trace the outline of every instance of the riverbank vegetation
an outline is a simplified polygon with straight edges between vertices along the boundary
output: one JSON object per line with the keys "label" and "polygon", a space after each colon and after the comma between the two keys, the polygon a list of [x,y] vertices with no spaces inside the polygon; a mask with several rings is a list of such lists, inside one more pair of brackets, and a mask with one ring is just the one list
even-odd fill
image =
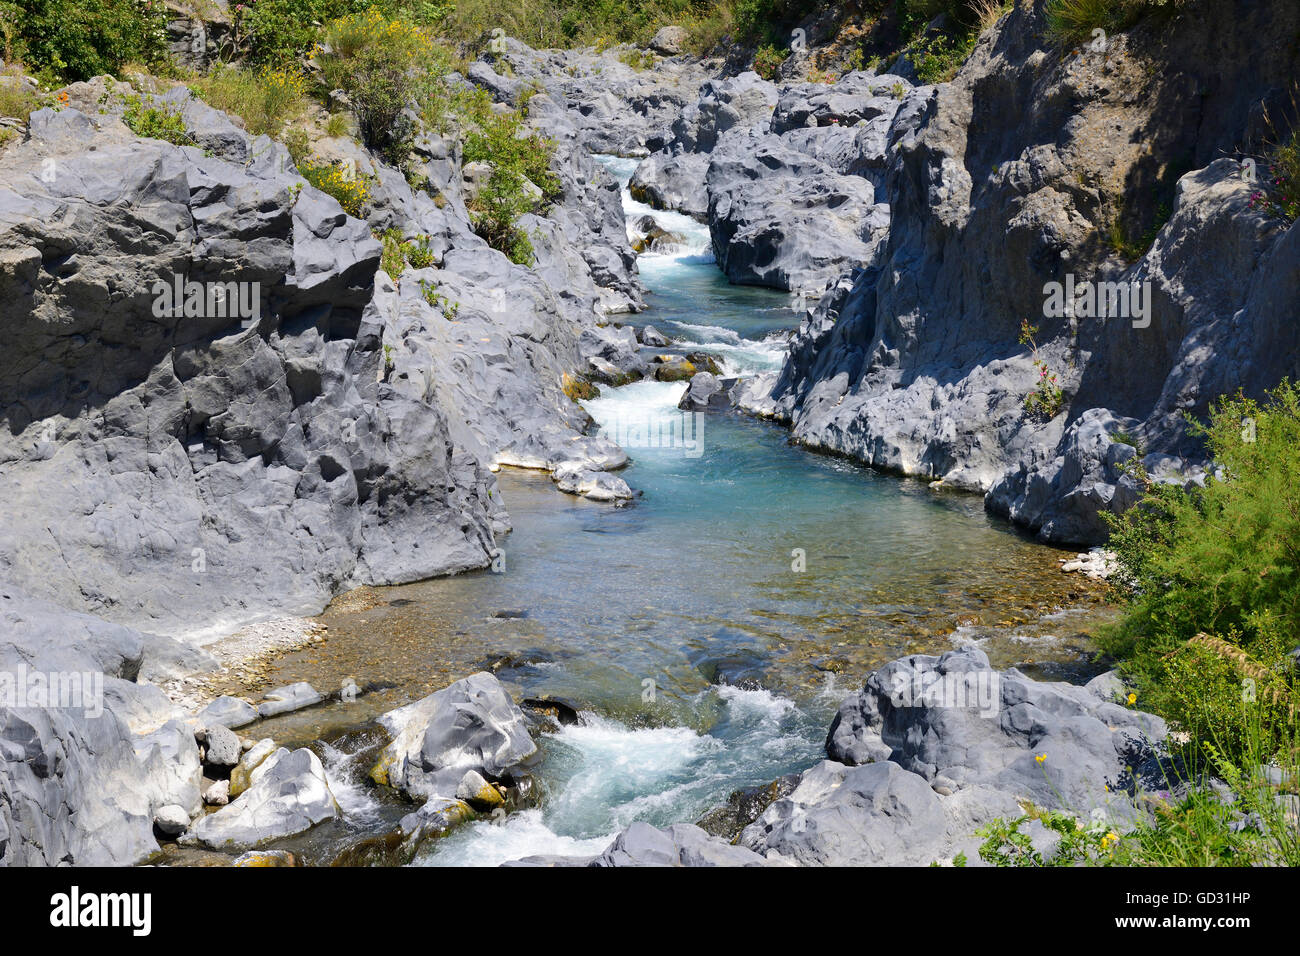
{"label": "riverbank vegetation", "polygon": [[[1089,821],[1029,808],[1019,820],[997,821],[985,829],[981,857],[998,865],[1300,865],[1300,738],[1298,662],[1300,639],[1300,387],[1285,381],[1259,401],[1237,394],[1212,405],[1208,422],[1191,422],[1191,434],[1202,439],[1216,467],[1201,486],[1184,487],[1154,481],[1139,464],[1129,469],[1144,490],[1139,503],[1111,521],[1123,615],[1098,641],[1133,690],[1125,703],[1165,717],[1171,729],[1169,758],[1138,786],[1138,798],[1151,811],[1136,824],[1124,826],[1108,820]],[[1055,833],[1053,853],[1045,855],[1028,833],[1034,820]]]}

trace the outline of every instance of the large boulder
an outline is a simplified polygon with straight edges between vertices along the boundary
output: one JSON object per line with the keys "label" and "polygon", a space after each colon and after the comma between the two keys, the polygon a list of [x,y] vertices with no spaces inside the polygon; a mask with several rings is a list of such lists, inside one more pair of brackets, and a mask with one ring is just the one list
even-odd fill
{"label": "large boulder", "polygon": [[323,768],[318,757],[306,748],[290,751],[282,747],[253,772],[251,786],[228,805],[198,820],[180,842],[220,850],[246,849],[256,847],[266,842],[303,832],[323,822],[339,818],[341,811],[331,791]]}
{"label": "large boulder", "polygon": [[806,772],[793,792],[772,804],[741,836],[741,844],[757,853],[784,858],[805,865],[922,865],[935,861],[946,846],[947,821],[938,796],[924,779],[889,762],[853,767],[827,760]]}
{"label": "large boulder", "polygon": [[433,797],[455,798],[458,787],[469,769],[478,772],[489,780],[499,780],[521,770],[537,752],[523,714],[494,675],[482,671],[457,682],[421,700],[383,715],[378,721],[394,736],[392,742],[384,749],[372,774],[375,780],[421,800]]}
{"label": "large boulder", "polygon": [[863,689],[843,702],[828,732],[827,755],[850,766],[885,760],[952,790],[982,785],[1040,805],[1086,815],[1097,809],[1120,816],[1130,812],[1124,794],[1135,786],[1135,771],[1157,753],[1168,732],[1161,718],[1107,700],[1092,688],[1032,680],[1016,670],[995,671],[979,648],[963,648],[940,656],[914,655],[894,661],[870,675]]}
{"label": "large boulder", "polygon": [[699,867],[722,866],[763,866],[768,863],[762,856],[744,847],[731,845],[690,824],[677,824],[660,829],[642,821],[631,825],[617,836],[610,846],[587,865],[594,867]]}

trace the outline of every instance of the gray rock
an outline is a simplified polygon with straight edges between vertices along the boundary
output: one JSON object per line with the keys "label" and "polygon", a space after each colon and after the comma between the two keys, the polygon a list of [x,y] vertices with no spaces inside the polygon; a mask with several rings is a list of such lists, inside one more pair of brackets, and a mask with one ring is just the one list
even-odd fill
{"label": "gray rock", "polygon": [[1125,796],[1136,786],[1134,770],[1155,754],[1168,732],[1162,719],[1103,699],[1091,689],[1067,684],[1034,681],[1016,670],[994,671],[981,650],[966,648],[937,657],[915,655],[892,662],[870,675],[863,690],[845,700],[832,723],[827,740],[827,755],[848,764],[888,760],[931,782],[941,776],[958,787],[985,786],[1044,807],[1061,809],[1085,816],[1096,810],[1121,818],[1135,812]]}
{"label": "gray rock", "polygon": [[750,132],[725,138],[711,156],[706,181],[709,198],[708,216],[714,252],[720,267],[732,282],[801,291],[819,290],[853,267],[869,262],[888,231],[889,207],[876,203],[871,182],[860,177],[841,175],[806,153],[793,149],[778,136]]}
{"label": "gray rock", "polygon": [[[1016,9],[982,40],[954,82],[907,91],[883,140],[872,130],[872,150],[884,155],[864,168],[892,212],[888,240],[855,277],[851,294],[836,294],[836,322],[810,321],[796,337],[784,370],[768,396],[749,396],[752,408],[790,423],[800,444],[984,494],[986,507],[1054,542],[1101,544],[1108,529],[1100,516],[1131,505],[1137,490],[1120,469],[1132,452],[1111,439],[1120,429],[1138,437],[1159,481],[1195,482],[1206,464],[1183,416],[1204,419],[1209,401],[1242,388],[1251,396],[1296,373],[1297,331],[1287,304],[1296,300],[1300,237],[1250,206],[1251,187],[1230,155],[1252,136],[1252,107],[1266,100],[1276,77],[1296,72],[1294,54],[1276,50],[1218,76],[1210,101],[1164,108],[1138,96],[1118,104],[1099,92],[1144,82],[1136,72],[1082,58],[1043,81],[1044,12],[1039,6]],[[1137,262],[1122,262],[1096,241],[1114,216],[1109,199],[1144,189],[1146,162],[1130,145],[1139,139],[1155,153],[1176,150],[1193,170],[1179,179],[1169,219]],[[1073,274],[1078,281],[1151,282],[1148,315],[1069,319],[1043,316],[1048,286]],[[1163,54],[1171,64],[1195,64],[1212,49],[1255,49],[1251,37],[1279,27],[1278,13],[1260,11],[1236,21],[1222,14],[1170,31]],[[1067,403],[1046,422],[1023,405],[1040,374],[1017,334],[1024,318],[1039,326],[1039,356],[1058,377]],[[828,141],[820,160],[835,166],[842,147]],[[1149,214],[1126,227],[1137,234],[1153,225]],[[800,106],[794,96],[781,114],[793,120]],[[783,133],[793,145],[800,130]]]}
{"label": "gray rock", "polygon": [[640,332],[640,340],[642,344],[649,347],[658,348],[667,346],[669,342],[653,325],[645,325]]}
{"label": "gray rock", "polygon": [[669,57],[684,53],[689,37],[688,31],[682,27],[674,25],[667,25],[659,29],[650,40],[650,48]]}
{"label": "gray rock", "polygon": [[203,794],[203,799],[206,806],[221,807],[228,805],[230,800],[230,779],[224,779],[213,782]]}
{"label": "gray rock", "polygon": [[272,840],[303,832],[320,823],[338,818],[341,812],[329,788],[323,767],[314,753],[305,748],[290,752],[282,747],[253,772],[251,787],[227,806],[198,820],[180,842],[221,850],[252,848]]}
{"label": "gray rock", "polygon": [[917,865],[930,863],[941,855],[947,843],[947,821],[939,799],[924,779],[890,762],[851,767],[828,760],[807,771],[794,791],[774,803],[741,834],[740,844],[771,859],[777,856],[806,865]]}
{"label": "gray rock", "polygon": [[487,778],[497,779],[520,768],[536,754],[536,746],[527,732],[525,717],[495,677],[483,671],[457,682],[421,700],[383,715],[378,721],[393,735],[393,741],[383,751],[372,777],[416,798],[453,797],[467,770],[475,770]]}
{"label": "gray rock", "polygon": [[662,830],[643,822],[636,822],[620,833],[606,850],[586,865],[593,867],[696,867],[719,866],[764,866],[768,862],[752,850],[730,844],[711,836],[699,827],[689,824],[675,824]]}
{"label": "gray rock", "polygon": [[260,717],[267,718],[313,706],[323,701],[324,697],[307,682],[298,682],[291,685],[275,688],[266,692],[264,702],[258,705],[257,712]]}
{"label": "gray rock", "polygon": [[190,816],[183,807],[174,804],[161,807],[155,813],[153,822],[158,831],[166,836],[177,836],[186,830],[190,822]]}
{"label": "gray rock", "polygon": [[682,410],[703,410],[711,408],[725,408],[730,406],[729,389],[735,385],[735,379],[721,379],[709,372],[699,372],[691,377],[689,385],[678,405]]}
{"label": "gray rock", "polygon": [[257,708],[242,699],[224,695],[212,701],[196,714],[200,726],[221,725],[232,730],[241,728],[258,719]]}
{"label": "gray rock", "polygon": [[218,724],[206,724],[205,764],[217,767],[233,767],[240,761],[241,751],[239,739],[232,731]]}

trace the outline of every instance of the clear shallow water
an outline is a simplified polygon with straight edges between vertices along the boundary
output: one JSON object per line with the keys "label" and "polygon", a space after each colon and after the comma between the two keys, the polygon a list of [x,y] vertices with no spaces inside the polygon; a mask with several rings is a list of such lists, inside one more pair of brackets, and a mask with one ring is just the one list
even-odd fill
{"label": "clear shallow water", "polygon": [[[1086,633],[1102,611],[1081,580],[1058,572],[1060,553],[1027,540],[984,513],[979,498],[931,491],[924,482],[901,480],[793,447],[778,426],[729,414],[688,415],[675,409],[685,384],[643,382],[605,392],[586,406],[601,426],[627,435],[632,463],[622,475],[643,494],[631,507],[617,508],[559,495],[545,476],[507,469],[499,478],[515,528],[503,541],[505,574],[477,573],[344,597],[321,617],[331,631],[326,644],[279,660],[267,680],[333,686],[345,676],[395,685],[343,707],[283,719],[271,735],[309,740],[325,731],[316,721],[356,724],[488,665],[520,696],[562,696],[584,710],[585,723],[544,736],[538,777],[544,805],[499,823],[475,823],[432,845],[417,862],[424,865],[494,864],[531,854],[591,855],[634,819],[660,825],[697,819],[733,790],[805,768],[820,758],[829,719],[840,700],[878,664],[910,651],[939,652],[969,642],[985,648],[996,663],[1069,678],[1088,674]],[[698,233],[682,250],[642,258],[649,308],[636,322],[653,324],[682,346],[708,348],[740,374],[780,365],[782,343],[774,334],[798,322],[783,293],[728,285],[702,251]],[[334,751],[326,761],[353,829],[387,819],[363,779],[365,763]]]}

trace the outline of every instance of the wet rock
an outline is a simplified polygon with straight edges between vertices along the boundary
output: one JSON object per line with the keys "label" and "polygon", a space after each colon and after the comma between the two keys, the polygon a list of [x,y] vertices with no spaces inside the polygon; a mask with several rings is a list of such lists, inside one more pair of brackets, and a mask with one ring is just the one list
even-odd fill
{"label": "wet rock", "polygon": [[581,708],[570,702],[548,696],[544,698],[526,698],[520,701],[521,707],[553,717],[557,723],[563,726],[574,725],[580,722],[579,712]]}
{"label": "wet rock", "polygon": [[239,855],[233,861],[231,865],[237,867],[263,868],[284,867],[294,867],[298,865],[297,859],[292,852],[281,850],[263,850],[261,851],[249,851]]}
{"label": "wet rock", "polygon": [[267,718],[303,709],[319,703],[325,698],[307,682],[298,682],[291,685],[276,688],[266,692],[264,702],[258,705],[258,715],[263,718]]}
{"label": "wet rock", "polygon": [[231,773],[230,779],[229,796],[233,798],[237,797],[251,786],[253,772],[269,757],[278,750],[272,738],[264,738],[255,743],[252,747],[243,754]]}
{"label": "wet rock", "polygon": [[743,830],[751,824],[775,801],[790,794],[799,784],[800,774],[787,774],[765,785],[744,788],[731,793],[725,805],[710,811],[697,821],[697,825],[711,835],[733,843]]}
{"label": "wet rock", "polygon": [[198,712],[196,716],[200,726],[207,727],[215,723],[232,730],[238,729],[247,725],[258,719],[258,711],[254,706],[239,698],[224,695],[215,699]]}
{"label": "wet rock", "polygon": [[578,466],[566,465],[556,469],[552,476],[557,488],[561,491],[597,501],[624,501],[633,499],[636,495],[622,478],[604,471],[596,471]]}
{"label": "wet rock", "polygon": [[394,738],[382,753],[371,777],[415,798],[452,797],[466,771],[474,769],[488,778],[497,779],[527,762],[538,752],[526,729],[524,716],[494,676],[481,672],[457,682],[421,700],[383,715],[378,721]]}
{"label": "wet rock", "polygon": [[659,348],[667,346],[669,342],[653,325],[646,325],[641,330],[639,338],[642,344],[649,347]]}
{"label": "wet rock", "polygon": [[698,372],[691,377],[689,386],[678,405],[678,409],[698,411],[709,409],[724,409],[730,407],[729,391],[736,383],[736,379],[721,379],[709,372]]}
{"label": "wet rock", "polygon": [[306,748],[293,751],[281,748],[253,771],[249,788],[227,806],[200,819],[183,838],[183,842],[196,843],[211,849],[230,849],[254,847],[269,841],[303,832],[320,823],[338,818],[342,812],[329,788],[323,767],[314,753]]}
{"label": "wet rock", "polygon": [[496,807],[504,805],[505,799],[495,786],[487,781],[477,771],[471,770],[465,773],[456,789],[455,798],[469,804],[472,808],[481,812],[489,812]]}

